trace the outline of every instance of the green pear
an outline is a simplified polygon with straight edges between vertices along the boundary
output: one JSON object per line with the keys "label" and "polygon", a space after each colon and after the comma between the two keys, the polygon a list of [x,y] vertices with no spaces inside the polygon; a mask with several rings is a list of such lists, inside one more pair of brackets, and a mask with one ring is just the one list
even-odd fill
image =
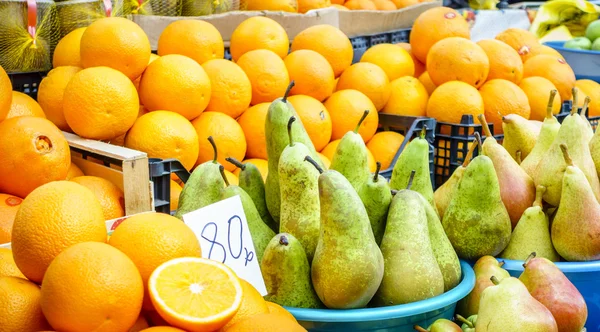
{"label": "green pear", "polygon": [[321,213],[320,211],[318,179],[320,174],[317,169],[304,161],[305,156],[310,154],[310,150],[302,143],[294,142],[292,129],[297,117],[291,116],[288,125],[289,144],[283,151],[280,157],[278,168],[281,199],[280,216],[280,232],[293,234],[302,244],[306,252],[309,262],[312,262],[319,235]]}
{"label": "green pear", "polygon": [[346,177],[358,193],[362,187],[367,181],[370,173],[368,163],[368,151],[362,137],[358,132],[362,123],[369,114],[369,110],[365,110],[363,114],[354,130],[346,133],[340,141],[332,158],[330,169],[336,170]]}
{"label": "green pear", "polygon": [[334,170],[323,171],[313,158],[307,155],[306,160],[314,165],[322,173],[319,177],[319,193],[321,217],[321,227],[317,246],[312,264],[311,273],[313,285],[318,296],[327,307],[333,309],[348,309],[365,307],[376,293],[382,281],[384,270],[384,262],[382,254],[375,241],[366,210],[354,188],[342,174]]}
{"label": "green pear", "polygon": [[262,274],[268,293],[264,298],[269,301],[285,306],[299,308],[321,308],[322,305],[313,288],[310,278],[310,265],[305,252],[301,244],[292,234],[282,233],[273,237],[266,248],[260,264]]}
{"label": "green pear", "polygon": [[538,332],[558,332],[557,324],[551,312],[541,303],[531,296],[527,288],[520,280],[511,276],[500,281],[496,277],[491,277],[494,286],[489,287],[483,291],[476,326],[476,332],[505,332],[509,331]]}
{"label": "green pear", "polygon": [[572,90],[572,107],[576,109],[583,121],[582,130],[586,137],[589,142],[594,135],[594,131],[586,115],[588,108],[589,104],[591,100],[589,96],[586,96],[583,107],[581,108],[581,112],[579,112],[578,101],[578,90],[575,86]]}
{"label": "green pear", "polygon": [[211,135],[207,138],[213,147],[214,155],[212,161],[208,161],[196,167],[190,176],[180,195],[179,202],[175,217],[183,220],[183,215],[214,203],[218,202],[221,198],[221,194],[225,184],[219,170],[220,165],[217,161],[217,148]]}
{"label": "green pear", "polygon": [[420,136],[414,139],[406,145],[405,149],[401,154],[393,168],[390,184],[391,188],[397,190],[406,188],[412,170],[417,171],[412,185],[413,190],[422,194],[431,205],[435,207],[432,183],[431,181],[429,164],[429,142],[425,139],[426,129],[425,125],[421,131]]}
{"label": "green pear", "polygon": [[381,243],[383,236],[389,207],[392,200],[392,194],[387,180],[379,174],[381,163],[377,161],[377,166],[376,171],[373,176],[369,178],[365,184],[361,187],[358,193],[366,209],[371,225],[372,230],[378,245]]}
{"label": "green pear", "polygon": [[222,199],[224,199],[239,195],[242,203],[248,226],[256,252],[256,257],[260,263],[264,252],[269,242],[276,234],[264,223],[251,198],[242,188],[236,185],[230,185],[224,173],[224,167],[220,165],[220,171],[222,178],[226,184],[226,188],[222,190]]}
{"label": "green pear", "polygon": [[457,314],[455,318],[455,320],[461,323],[462,323],[461,328],[463,332],[475,332],[475,326],[477,318],[477,315],[473,315],[468,318],[464,318],[464,317],[458,314]]}
{"label": "green pear", "polygon": [[552,261],[560,261],[560,258],[553,246],[550,234],[550,227],[548,217],[543,210],[543,205],[542,198],[546,187],[538,186],[536,192],[536,198],[533,206],[527,209],[523,214],[512,234],[508,247],[498,256],[506,259],[515,260],[525,260],[529,256],[531,252],[537,252],[540,257],[544,257]]}
{"label": "green pear", "polygon": [[514,160],[516,160],[516,155],[517,151],[521,151],[521,156],[523,159],[527,157],[534,147],[540,133],[540,126],[528,120],[517,114],[509,114],[502,117],[502,126],[504,133],[504,137],[502,145]]}
{"label": "green pear", "polygon": [[420,194],[410,189],[410,181],[408,188],[400,191],[394,196],[390,208],[384,236],[380,247],[384,258],[384,275],[380,286],[373,300],[374,304],[378,306],[388,306],[415,302],[427,299],[442,294],[444,290],[444,279],[435,257],[429,236],[427,216],[425,212],[424,204],[430,204],[419,198]]}
{"label": "green pear", "polygon": [[595,167],[597,174],[600,174],[600,131],[597,130],[596,132],[590,141],[589,148],[590,146],[590,151]]}
{"label": "green pear", "polygon": [[542,125],[539,136],[534,147],[528,155],[524,158],[520,164],[521,168],[523,168],[527,174],[534,178],[535,170],[546,152],[552,144],[561,126],[561,125],[553,114],[553,105],[554,99],[557,93],[557,90],[551,90],[547,110],[546,116]]}
{"label": "green pear", "polygon": [[[298,116],[292,105],[287,99],[290,91],[294,85],[293,80],[288,87],[284,96],[273,101],[269,108],[265,122],[265,134],[268,159],[268,172],[265,184],[265,197],[268,210],[277,225],[279,225],[280,217],[280,198],[279,175],[278,168],[280,155],[289,143],[287,128],[288,121],[291,116]],[[322,162],[317,153],[311,140],[302,124],[301,119],[297,118],[297,123],[293,129],[293,134],[295,141],[304,144],[309,150],[312,157],[322,166]]]}
{"label": "green pear", "polygon": [[455,323],[447,319],[440,318],[435,321],[432,325],[425,329],[417,325],[414,326],[414,329],[419,332],[462,332],[462,329]]}
{"label": "green pear", "polygon": [[569,261],[588,261],[600,259],[600,237],[596,236],[600,233],[600,206],[583,171],[575,165],[574,161],[570,156],[570,151],[565,144],[560,144],[564,157],[564,161],[567,166],[562,181],[562,199],[552,223],[551,234],[553,245],[560,256]]}
{"label": "green pear", "polygon": [[232,157],[227,157],[225,160],[239,168],[240,168],[240,172],[238,176],[239,180],[239,185],[252,199],[263,221],[274,231],[278,231],[277,226],[269,213],[266,205],[264,181],[259,169],[253,164],[248,162],[243,163]]}
{"label": "green pear", "polygon": [[509,215],[502,201],[497,175],[491,159],[484,155],[478,155],[468,165],[444,216],[442,223],[448,237],[459,257],[468,260],[474,260],[486,255],[497,256],[508,244],[511,233],[511,224]]}

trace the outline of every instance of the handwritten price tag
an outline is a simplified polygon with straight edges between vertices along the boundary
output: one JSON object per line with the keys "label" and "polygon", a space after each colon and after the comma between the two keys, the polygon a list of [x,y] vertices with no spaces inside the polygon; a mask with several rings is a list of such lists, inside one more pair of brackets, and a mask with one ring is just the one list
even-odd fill
{"label": "handwritten price tag", "polygon": [[268,293],[263,279],[253,243],[240,197],[235,196],[183,215],[184,222],[194,231],[200,242],[203,257],[221,262],[233,269],[238,276],[254,286],[263,296]]}

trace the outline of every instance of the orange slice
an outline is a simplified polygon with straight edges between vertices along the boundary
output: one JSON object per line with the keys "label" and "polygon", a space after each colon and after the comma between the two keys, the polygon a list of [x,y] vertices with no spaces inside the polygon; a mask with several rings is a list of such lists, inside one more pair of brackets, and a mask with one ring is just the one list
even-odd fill
{"label": "orange slice", "polygon": [[157,312],[171,325],[189,331],[212,331],[220,329],[236,314],[241,305],[243,292],[241,284],[234,272],[224,264],[208,259],[192,257],[183,257],[168,261],[159,266],[151,275],[149,281],[149,291],[152,302]]}

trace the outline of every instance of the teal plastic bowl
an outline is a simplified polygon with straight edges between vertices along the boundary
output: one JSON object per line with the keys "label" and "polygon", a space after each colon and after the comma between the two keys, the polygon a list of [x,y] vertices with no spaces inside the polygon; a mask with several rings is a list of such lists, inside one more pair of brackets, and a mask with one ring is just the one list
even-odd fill
{"label": "teal plastic bowl", "polygon": [[577,79],[589,79],[600,83],[600,51],[577,50],[564,48],[564,41],[556,41],[554,42],[547,42],[546,45],[558,51],[572,68],[575,74]]}
{"label": "teal plastic bowl", "polygon": [[[588,310],[588,319],[586,323],[586,329],[589,331],[600,331],[600,261],[592,261],[590,262],[556,262],[555,264],[576,287],[583,296],[586,302]],[[522,265],[524,261],[497,259],[505,262],[503,268],[507,270],[511,276],[518,278],[524,269]]]}
{"label": "teal plastic bowl", "polygon": [[286,307],[295,317],[301,325],[311,332],[323,331],[343,331],[414,332],[413,325],[419,325],[426,328],[437,319],[441,318],[452,319],[455,311],[456,303],[468,295],[474,287],[475,281],[474,271],[468,263],[461,261],[462,277],[461,283],[453,289],[439,296],[426,300],[408,304],[387,307],[344,310],[292,308]]}

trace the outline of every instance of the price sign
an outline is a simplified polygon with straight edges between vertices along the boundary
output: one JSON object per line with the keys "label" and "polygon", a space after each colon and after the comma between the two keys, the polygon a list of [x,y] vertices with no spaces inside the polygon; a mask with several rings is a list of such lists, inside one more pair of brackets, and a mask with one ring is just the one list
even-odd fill
{"label": "price sign", "polygon": [[259,264],[240,197],[235,196],[183,215],[184,222],[192,229],[200,241],[203,257],[223,263],[231,268],[238,276],[254,286],[263,296],[268,294],[261,272]]}

